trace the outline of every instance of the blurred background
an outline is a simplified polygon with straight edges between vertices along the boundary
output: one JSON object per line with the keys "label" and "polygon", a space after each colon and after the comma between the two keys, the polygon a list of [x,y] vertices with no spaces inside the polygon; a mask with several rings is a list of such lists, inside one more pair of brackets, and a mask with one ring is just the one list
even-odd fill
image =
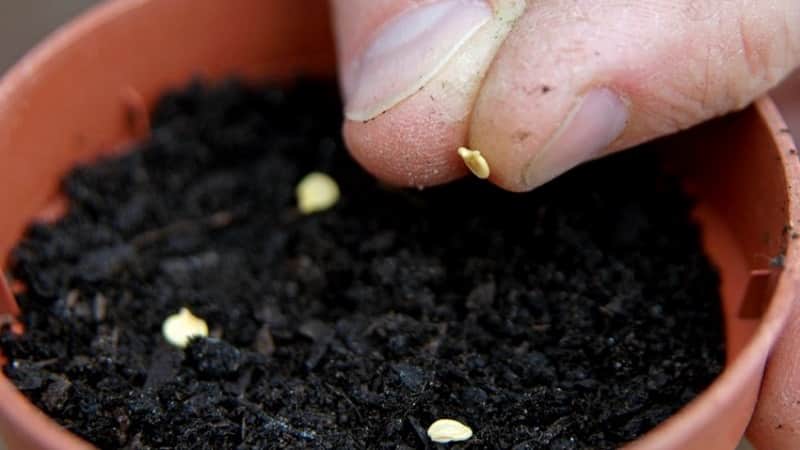
{"label": "blurred background", "polygon": [[100,1],[98,0],[0,0],[0,73],[4,72],[29,49],[50,32],[70,18],[90,6]]}

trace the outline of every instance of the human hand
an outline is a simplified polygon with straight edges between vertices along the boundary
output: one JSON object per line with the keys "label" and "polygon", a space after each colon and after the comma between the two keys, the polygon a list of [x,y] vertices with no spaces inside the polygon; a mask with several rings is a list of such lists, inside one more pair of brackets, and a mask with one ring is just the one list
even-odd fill
{"label": "human hand", "polygon": [[375,176],[398,185],[425,186],[451,181],[467,172],[455,149],[463,145],[480,150],[492,167],[490,181],[510,190],[523,191],[536,187],[580,163],[679,130],[742,107],[783,79],[800,61],[800,2],[793,0],[533,0],[517,0],[333,0],[342,84],[347,102],[344,135],[354,157]]}

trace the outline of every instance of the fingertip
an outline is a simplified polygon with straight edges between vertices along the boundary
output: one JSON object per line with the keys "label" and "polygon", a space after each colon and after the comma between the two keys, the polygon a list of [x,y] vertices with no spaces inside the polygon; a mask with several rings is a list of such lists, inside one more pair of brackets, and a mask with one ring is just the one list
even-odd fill
{"label": "fingertip", "polygon": [[361,122],[346,120],[343,127],[345,142],[355,160],[374,176],[391,185],[417,188],[442,184],[460,178],[467,172],[455,150],[463,143],[464,128],[444,123],[432,123],[423,115],[409,113],[404,104],[367,122]]}
{"label": "fingertip", "polygon": [[[383,25],[374,29],[371,44],[364,47],[358,57],[356,52],[339,51],[351,55],[351,70],[341,69],[346,100],[344,132],[346,142],[354,158],[376,177],[395,185],[421,187],[444,183],[466,175],[467,169],[456,150],[466,143],[472,109],[483,79],[497,51],[525,6],[525,0],[439,0],[417,4],[391,16],[373,14],[385,18]],[[339,17],[350,8],[341,0]],[[382,4],[385,10],[393,2],[386,0]],[[345,45],[345,49],[359,46]]]}

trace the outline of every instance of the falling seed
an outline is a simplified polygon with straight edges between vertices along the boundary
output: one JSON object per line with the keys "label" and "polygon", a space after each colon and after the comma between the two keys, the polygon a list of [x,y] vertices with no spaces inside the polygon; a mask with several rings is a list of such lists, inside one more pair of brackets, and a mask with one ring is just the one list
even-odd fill
{"label": "falling seed", "polygon": [[340,194],[339,188],[335,180],[326,174],[319,172],[312,172],[304,177],[299,183],[296,188],[296,194],[298,202],[298,209],[304,214],[310,214],[328,209],[334,205],[339,200]]}
{"label": "falling seed", "polygon": [[443,443],[463,441],[469,439],[473,436],[473,432],[471,428],[460,422],[452,419],[439,419],[431,424],[427,431],[429,438],[433,441],[439,443]]}
{"label": "falling seed", "polygon": [[481,179],[485,179],[489,177],[490,173],[490,168],[488,163],[479,150],[472,150],[465,147],[460,147],[458,150],[458,154],[463,160],[468,169],[477,177]]}
{"label": "falling seed", "polygon": [[162,332],[166,340],[173,345],[180,348],[185,348],[192,337],[207,337],[209,332],[206,322],[202,319],[193,315],[190,310],[184,307],[180,309],[179,313],[169,316],[164,322],[162,326]]}

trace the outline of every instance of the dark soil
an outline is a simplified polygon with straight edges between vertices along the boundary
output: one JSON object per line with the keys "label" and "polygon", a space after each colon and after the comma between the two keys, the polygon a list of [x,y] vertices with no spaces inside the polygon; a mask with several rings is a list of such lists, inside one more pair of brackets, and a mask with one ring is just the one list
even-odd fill
{"label": "dark soil", "polygon": [[[5,331],[1,347],[11,362],[4,371],[33,402],[66,427],[103,448],[432,448],[425,431],[435,418],[456,418],[474,428],[474,438],[451,447],[540,449],[612,448],[640,436],[692,399],[718,375],[725,362],[717,277],[703,254],[689,216],[690,203],[673,180],[661,174],[652,154],[644,150],[592,164],[527,195],[509,194],[474,179],[423,191],[393,190],[380,185],[350,161],[339,138],[340,106],[332,84],[301,84],[289,90],[245,88],[232,82],[210,89],[199,84],[165,98],[155,112],[153,137],[127,156],[76,169],[62,184],[72,206],[59,223],[33,225],[14,254],[13,276],[29,287],[19,298],[27,332],[21,337]],[[307,217],[297,213],[294,187],[312,169],[327,172],[340,182],[342,199],[333,210]],[[161,336],[162,321],[184,305],[207,320],[215,338],[195,341],[184,351],[170,347]]]}

